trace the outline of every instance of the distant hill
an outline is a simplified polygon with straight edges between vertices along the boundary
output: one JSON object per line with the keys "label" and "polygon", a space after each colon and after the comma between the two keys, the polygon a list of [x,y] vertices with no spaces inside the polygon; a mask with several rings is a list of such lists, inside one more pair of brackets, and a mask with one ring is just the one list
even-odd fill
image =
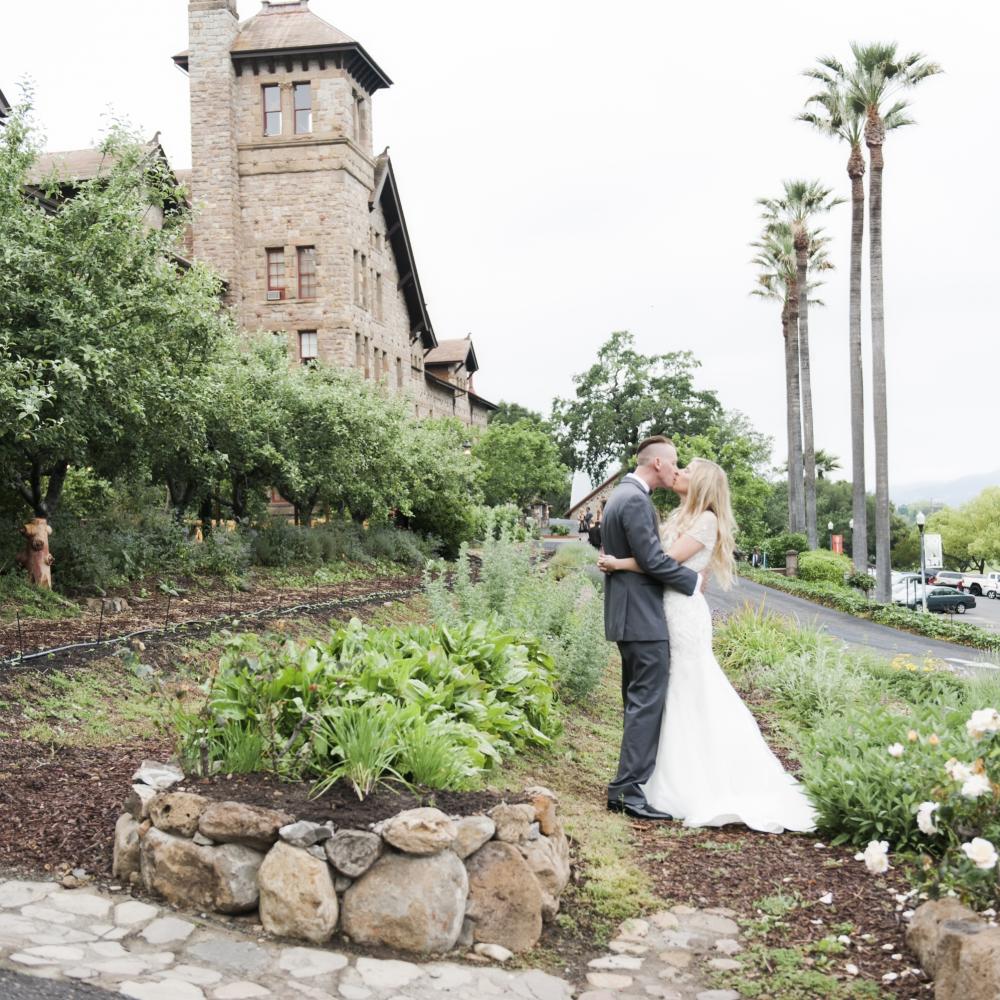
{"label": "distant hill", "polygon": [[950,506],[957,506],[973,498],[988,486],[1000,486],[1000,469],[989,472],[973,474],[949,481],[927,481],[898,487],[893,490],[892,500],[898,505],[923,500],[939,500]]}

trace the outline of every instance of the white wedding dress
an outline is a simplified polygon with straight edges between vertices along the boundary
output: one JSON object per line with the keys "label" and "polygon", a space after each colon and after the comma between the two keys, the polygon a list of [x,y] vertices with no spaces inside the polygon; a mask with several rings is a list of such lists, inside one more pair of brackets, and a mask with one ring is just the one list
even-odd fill
{"label": "white wedding dress", "polygon": [[[813,830],[816,813],[801,786],[783,767],[764,740],[755,719],[729,681],[713,655],[711,613],[702,592],[689,597],[667,588],[663,596],[671,650],[671,670],[655,768],[643,789],[648,803],[693,827],[742,823],[752,829],[769,833]],[[707,567],[717,538],[717,521],[714,514],[706,511],[684,532],[706,546],[683,564],[699,573]],[[675,541],[668,524],[660,531],[665,550]]]}

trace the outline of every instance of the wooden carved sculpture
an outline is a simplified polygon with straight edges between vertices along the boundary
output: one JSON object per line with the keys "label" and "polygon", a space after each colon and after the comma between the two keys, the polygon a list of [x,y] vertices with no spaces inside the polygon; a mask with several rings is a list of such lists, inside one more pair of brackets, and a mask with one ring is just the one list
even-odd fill
{"label": "wooden carved sculpture", "polygon": [[16,562],[27,569],[32,584],[47,589],[52,589],[51,566],[54,560],[49,551],[48,539],[52,529],[45,518],[35,518],[20,528],[21,533],[25,538],[25,548],[16,555]]}

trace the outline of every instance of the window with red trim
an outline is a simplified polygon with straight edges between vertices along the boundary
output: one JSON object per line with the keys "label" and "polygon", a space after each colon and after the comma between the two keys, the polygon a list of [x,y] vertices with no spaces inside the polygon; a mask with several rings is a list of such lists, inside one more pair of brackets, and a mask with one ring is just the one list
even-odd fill
{"label": "window with red trim", "polygon": [[309,82],[298,82],[293,85],[294,94],[295,134],[304,134],[312,132],[312,119],[311,86]]}
{"label": "window with red trim", "polygon": [[318,355],[317,333],[314,329],[310,331],[300,331],[298,335],[299,339],[299,353],[300,361],[304,364],[317,359]]}
{"label": "window with red trim", "polygon": [[266,252],[267,260],[267,289],[269,293],[278,292],[281,299],[285,298],[285,264],[283,248],[268,248]]}
{"label": "window with red trim", "polygon": [[298,281],[298,296],[302,299],[315,299],[317,290],[317,280],[315,254],[315,247],[311,246],[297,247]]}
{"label": "window with red trim", "polygon": [[264,136],[275,136],[280,135],[282,130],[280,88],[277,84],[262,85],[263,131]]}

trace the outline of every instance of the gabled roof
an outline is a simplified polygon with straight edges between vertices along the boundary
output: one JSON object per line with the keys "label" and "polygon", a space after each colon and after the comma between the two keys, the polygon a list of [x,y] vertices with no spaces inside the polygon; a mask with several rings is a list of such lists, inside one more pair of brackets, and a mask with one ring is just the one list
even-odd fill
{"label": "gabled roof", "polygon": [[600,492],[623,476],[629,469],[622,467],[584,497],[571,506],[566,513],[565,517],[571,517],[574,512],[584,507]]}
{"label": "gabled roof", "polygon": [[415,263],[413,252],[390,159],[385,150],[376,160],[374,189],[368,204],[371,212],[377,203],[381,208],[386,222],[386,234],[395,258],[399,279],[399,286],[403,293],[409,316],[411,340],[420,337],[425,350],[431,350],[438,345],[427,310]]}
{"label": "gabled roof", "polygon": [[2,91],[0,91],[0,122],[10,114],[11,107],[4,95]]}
{"label": "gabled roof", "polygon": [[[285,58],[291,71],[291,59],[312,57],[322,60],[328,57],[338,66],[343,65],[368,93],[391,86],[391,80],[357,41],[308,10],[308,0],[289,0],[285,2],[262,0],[262,9],[254,16],[240,23],[239,32],[230,50],[238,72],[244,63]],[[173,56],[173,60],[182,70],[188,71],[190,49]]]}
{"label": "gabled roof", "polygon": [[428,352],[424,358],[425,366],[464,364],[470,374],[478,370],[478,364],[471,338],[463,338],[440,341],[437,346]]}
{"label": "gabled roof", "polygon": [[[46,181],[54,174],[60,182],[60,187],[72,187],[81,182],[92,179],[110,171],[115,159],[98,147],[89,149],[45,152],[39,155],[30,170],[28,177],[29,181],[36,184]],[[169,161],[159,141],[159,131],[146,145],[149,157],[159,157],[172,172]],[[175,180],[178,173],[174,173]]]}

